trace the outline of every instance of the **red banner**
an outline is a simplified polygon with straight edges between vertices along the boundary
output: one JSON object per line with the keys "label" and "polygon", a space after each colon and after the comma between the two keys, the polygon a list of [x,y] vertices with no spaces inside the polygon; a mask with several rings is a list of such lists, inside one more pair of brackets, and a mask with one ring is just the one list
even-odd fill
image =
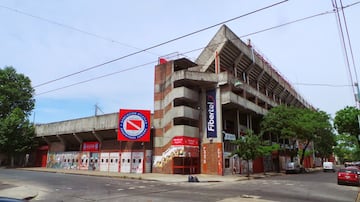
{"label": "red banner", "polygon": [[136,110],[124,109],[120,109],[119,114],[118,142],[119,141],[136,141],[149,142],[150,140],[150,132],[151,128],[150,121],[150,110]]}
{"label": "red banner", "polygon": [[99,149],[99,142],[84,142],[82,146],[82,151],[99,151],[100,147]]}
{"label": "red banner", "polygon": [[177,136],[172,139],[172,145],[179,146],[199,146],[199,138],[196,138],[184,136]]}

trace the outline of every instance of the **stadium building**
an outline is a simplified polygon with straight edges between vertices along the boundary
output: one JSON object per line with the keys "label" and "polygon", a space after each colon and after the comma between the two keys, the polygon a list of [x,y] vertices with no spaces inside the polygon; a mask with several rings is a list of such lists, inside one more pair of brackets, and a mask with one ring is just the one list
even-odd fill
{"label": "stadium building", "polygon": [[[130,173],[152,172],[174,174],[191,174],[198,173],[222,175],[231,174],[234,167],[238,173],[248,172],[246,162],[230,154],[235,148],[231,141],[241,137],[248,128],[256,133],[260,130],[259,126],[261,118],[273,107],[282,104],[308,108],[312,107],[296,91],[290,84],[249,42],[245,43],[230,30],[227,26],[223,25],[195,61],[184,58],[171,59],[167,58],[159,58],[159,64],[155,66],[154,97],[154,110],[151,115],[149,110],[136,110],[122,109],[116,113],[46,124],[36,125],[36,135],[40,147],[32,154],[32,161],[35,165],[63,169],[82,169]],[[284,153],[274,152],[273,154],[251,162],[250,168],[252,172],[274,171],[285,168],[285,163],[291,159]],[[272,142],[279,142],[278,136],[266,134],[263,138]],[[305,167],[313,166],[314,160],[311,156],[305,160]],[[283,147],[289,147],[289,141],[280,139]]]}

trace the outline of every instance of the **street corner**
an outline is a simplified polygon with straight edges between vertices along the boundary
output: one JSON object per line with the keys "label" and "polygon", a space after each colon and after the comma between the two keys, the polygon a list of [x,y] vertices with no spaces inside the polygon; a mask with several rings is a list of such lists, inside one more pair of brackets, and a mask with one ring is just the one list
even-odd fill
{"label": "street corner", "polygon": [[15,199],[25,200],[25,201],[33,199],[38,195],[38,190],[31,188],[27,186],[14,186],[16,187],[12,187],[0,190],[0,197]]}

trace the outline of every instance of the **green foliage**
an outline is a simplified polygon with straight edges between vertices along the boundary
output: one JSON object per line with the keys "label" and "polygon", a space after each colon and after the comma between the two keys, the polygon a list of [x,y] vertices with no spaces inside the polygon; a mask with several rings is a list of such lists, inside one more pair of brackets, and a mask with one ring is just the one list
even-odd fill
{"label": "green foliage", "polygon": [[247,132],[246,130],[246,135],[232,142],[238,146],[236,150],[234,151],[233,151],[232,155],[236,154],[236,155],[244,160],[248,161],[249,160],[254,160],[258,157],[262,155],[261,151],[258,148],[258,147],[261,143],[260,137],[259,136],[254,134],[253,131],[249,130]]}
{"label": "green foliage", "polygon": [[26,118],[22,110],[16,107],[6,118],[1,119],[0,124],[0,150],[12,155],[16,153],[26,152],[31,148],[34,135],[34,129],[33,127]]}
{"label": "green foliage", "polygon": [[359,134],[359,126],[358,117],[360,114],[360,110],[352,106],[348,106],[343,109],[338,111],[335,116],[334,121],[334,126],[336,130],[337,130],[339,134],[347,133],[357,138]]}
{"label": "green foliage", "polygon": [[279,105],[279,106],[272,108],[264,117],[264,118],[261,123],[262,132],[267,132],[280,135],[281,137],[288,138],[294,137],[296,134],[294,130],[293,129],[294,125],[296,124],[294,119],[291,117],[295,117],[297,113],[297,108],[292,107],[288,107],[284,105]]}
{"label": "green foliage", "polygon": [[[301,157],[300,162],[302,165],[306,152],[306,150],[310,142],[314,141],[324,153],[328,153],[332,148],[334,141],[325,139],[327,138],[331,138],[333,134],[332,131],[332,126],[330,122],[330,116],[322,111],[318,111],[306,108],[296,108],[296,107],[280,105],[271,109],[264,117],[261,126],[263,133],[270,133],[275,135],[279,135],[280,138],[288,138],[293,142],[297,140],[303,143],[302,151],[300,150]],[[298,154],[298,150],[294,147],[291,153]]]}
{"label": "green foliage", "polygon": [[334,147],[335,146],[337,145],[336,141],[336,137],[334,133],[331,131],[325,130],[323,134],[315,137],[315,138],[314,142],[317,155],[322,158],[326,158],[330,157],[333,153]]}
{"label": "green foliage", "polygon": [[352,161],[358,161],[360,160],[359,155],[359,147],[358,143],[357,138],[349,134],[345,133],[344,133],[336,136],[336,140],[337,144],[334,148],[334,152],[337,157],[339,158],[341,163],[344,163],[345,160]]}
{"label": "green foliage", "polygon": [[[262,143],[261,136],[259,135],[254,134],[252,130],[247,130],[244,136],[232,142],[233,143],[237,145],[237,149],[231,153],[233,154],[231,155],[236,155],[244,160],[248,161],[248,166],[250,160],[255,160],[256,158],[271,154],[271,152],[276,150],[280,148],[278,144],[272,145],[265,145],[263,141]],[[247,174],[249,177],[249,170],[248,168],[248,174]]]}
{"label": "green foliage", "polygon": [[32,88],[30,79],[22,74],[16,73],[15,69],[11,67],[5,67],[4,69],[0,69],[0,151],[5,153],[12,157],[16,154],[25,152],[29,150],[33,143],[34,135],[35,135],[33,126],[29,122],[28,117],[33,109],[35,100],[33,98],[34,89]]}
{"label": "green foliage", "polygon": [[270,143],[264,142],[258,147],[258,148],[261,154],[263,154],[260,156],[264,156],[271,155],[273,151],[277,151],[280,150],[280,145],[278,144],[271,144],[270,146]]}
{"label": "green foliage", "polygon": [[35,101],[33,98],[34,89],[32,88],[30,79],[22,74],[17,74],[15,69],[12,67],[5,67],[4,69],[0,69],[0,119],[5,117],[9,115],[16,108],[20,108],[26,115],[30,115],[31,111],[33,110]]}

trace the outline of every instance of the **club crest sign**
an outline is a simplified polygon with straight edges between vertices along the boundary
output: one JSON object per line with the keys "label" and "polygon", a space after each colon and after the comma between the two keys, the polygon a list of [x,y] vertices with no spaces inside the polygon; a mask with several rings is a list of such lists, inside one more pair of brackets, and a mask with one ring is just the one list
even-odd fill
{"label": "club crest sign", "polygon": [[150,111],[148,110],[138,110],[120,109],[119,116],[118,141],[141,141],[146,142],[150,141]]}

